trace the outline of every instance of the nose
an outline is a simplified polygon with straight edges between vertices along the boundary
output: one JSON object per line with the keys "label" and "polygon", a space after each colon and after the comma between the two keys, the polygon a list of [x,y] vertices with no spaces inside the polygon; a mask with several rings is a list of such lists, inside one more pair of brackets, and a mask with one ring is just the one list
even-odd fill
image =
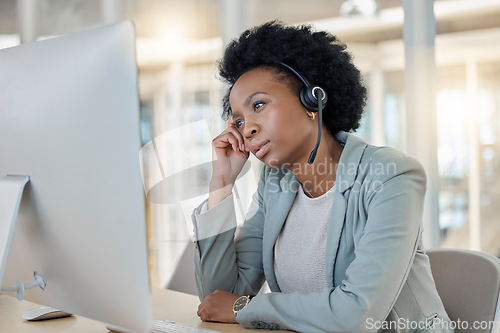
{"label": "nose", "polygon": [[260,129],[260,127],[256,122],[251,119],[246,119],[244,128],[243,132],[243,136],[247,139],[251,139],[254,135],[258,133]]}

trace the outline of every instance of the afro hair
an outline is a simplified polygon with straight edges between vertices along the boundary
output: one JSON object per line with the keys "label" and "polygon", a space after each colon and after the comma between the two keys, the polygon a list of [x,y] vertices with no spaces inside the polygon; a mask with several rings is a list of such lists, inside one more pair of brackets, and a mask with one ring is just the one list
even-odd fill
{"label": "afro hair", "polygon": [[229,88],[224,98],[223,105],[223,118],[228,119],[232,113],[229,103],[229,94],[233,85],[242,74],[259,67],[267,67],[286,77],[291,84],[291,89],[298,92],[303,85],[301,81],[289,70],[278,63],[284,63],[292,67],[301,73],[313,84],[321,86],[326,92],[328,96],[328,101],[323,111],[323,121],[329,132],[334,135],[341,130],[348,132],[354,131],[359,127],[361,118],[366,101],[367,90],[364,86],[360,72],[353,64],[351,55],[346,51],[346,45],[342,43],[332,34],[322,31],[313,31],[312,27],[307,25],[299,26],[288,26],[278,21],[271,21],[260,26],[247,30],[238,38],[229,43],[219,64],[219,74],[222,80],[229,84]]}

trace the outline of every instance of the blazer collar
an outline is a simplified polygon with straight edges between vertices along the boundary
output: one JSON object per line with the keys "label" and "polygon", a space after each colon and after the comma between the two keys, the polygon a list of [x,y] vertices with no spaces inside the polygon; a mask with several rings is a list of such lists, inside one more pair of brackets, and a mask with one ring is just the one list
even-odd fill
{"label": "blazer collar", "polygon": [[269,193],[266,203],[268,207],[265,217],[263,245],[263,264],[267,282],[272,291],[280,291],[274,272],[274,246],[280,233],[289,212],[296,196],[299,184],[295,176],[289,171],[287,172],[280,181],[280,190],[273,193]]}
{"label": "blazer collar", "polygon": [[344,146],[343,152],[342,152],[337,170],[336,179],[336,187],[338,192],[343,193],[352,187],[358,174],[358,168],[362,157],[367,145],[363,140],[353,135],[340,130],[335,136],[336,140]]}

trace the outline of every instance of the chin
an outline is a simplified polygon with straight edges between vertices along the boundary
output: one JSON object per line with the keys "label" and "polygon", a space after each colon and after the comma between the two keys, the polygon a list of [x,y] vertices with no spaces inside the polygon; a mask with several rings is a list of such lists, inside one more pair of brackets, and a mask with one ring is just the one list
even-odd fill
{"label": "chin", "polygon": [[275,169],[282,169],[286,168],[287,163],[280,159],[271,157],[264,156],[264,157],[261,161],[269,167]]}

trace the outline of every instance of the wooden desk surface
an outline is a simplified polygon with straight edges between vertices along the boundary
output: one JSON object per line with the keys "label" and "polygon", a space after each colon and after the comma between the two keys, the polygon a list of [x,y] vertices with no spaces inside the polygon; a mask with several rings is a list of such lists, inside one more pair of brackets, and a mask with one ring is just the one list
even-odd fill
{"label": "wooden desk surface", "polygon": [[[104,333],[108,332],[104,323],[82,317],[76,316],[52,320],[33,322],[24,321],[21,316],[25,312],[34,308],[39,307],[39,305],[28,301],[19,301],[10,295],[0,294],[0,332],[5,333],[15,333],[19,332],[28,333],[43,333],[64,332],[83,333],[100,332]],[[264,332],[261,330],[249,330],[243,329],[239,324],[227,324],[202,322],[196,314],[197,308],[199,304],[199,300],[197,296],[157,288],[153,288],[153,315],[154,319],[164,320],[166,319],[197,327],[201,327],[222,332]]]}

